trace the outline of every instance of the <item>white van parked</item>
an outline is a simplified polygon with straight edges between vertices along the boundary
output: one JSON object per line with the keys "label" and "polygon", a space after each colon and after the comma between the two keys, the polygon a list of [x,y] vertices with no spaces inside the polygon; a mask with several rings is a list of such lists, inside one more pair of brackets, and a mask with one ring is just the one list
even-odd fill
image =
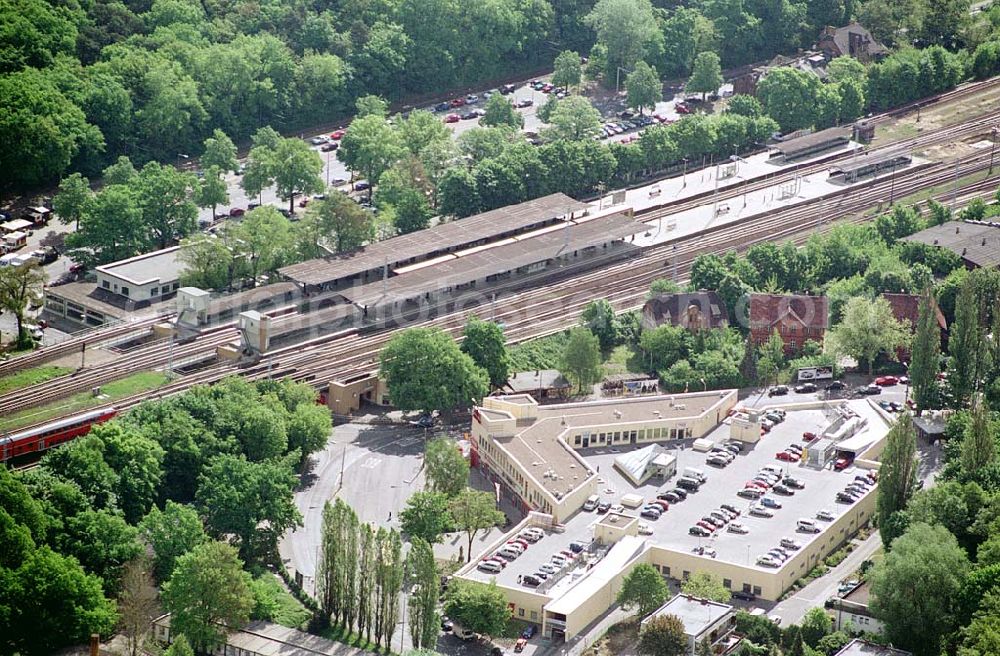
{"label": "white van parked", "polygon": [[600,499],[598,495],[591,495],[585,502],[583,505],[583,511],[592,511],[596,509],[599,503]]}
{"label": "white van parked", "polygon": [[819,533],[821,530],[813,519],[802,518],[797,521],[797,530],[804,532],[815,533]]}
{"label": "white van parked", "polygon": [[477,569],[489,573],[499,573],[502,571],[502,567],[497,563],[493,561],[489,560],[484,560],[477,565]]}
{"label": "white van parked", "polygon": [[707,477],[704,471],[700,469],[693,467],[686,467],[684,470],[683,475],[687,477],[692,478],[698,481],[703,484],[707,481]]}

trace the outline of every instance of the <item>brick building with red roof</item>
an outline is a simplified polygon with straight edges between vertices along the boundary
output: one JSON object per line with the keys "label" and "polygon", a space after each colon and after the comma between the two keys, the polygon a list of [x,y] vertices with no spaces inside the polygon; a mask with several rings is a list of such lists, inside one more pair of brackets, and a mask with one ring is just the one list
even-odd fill
{"label": "brick building with red roof", "polygon": [[[909,322],[911,334],[915,333],[919,317],[920,295],[896,293],[883,293],[882,297],[889,302],[893,315],[897,320]],[[932,296],[932,304],[938,324],[943,334],[947,329],[947,321]],[[907,361],[910,356],[910,350],[901,346],[897,351],[897,359],[901,362]]]}
{"label": "brick building with red roof", "polygon": [[786,356],[794,356],[799,352],[806,341],[811,340],[822,344],[828,324],[829,311],[827,298],[822,296],[763,294],[755,293],[750,296],[749,318],[751,338],[755,345],[759,345],[767,341],[776,330],[784,343]]}

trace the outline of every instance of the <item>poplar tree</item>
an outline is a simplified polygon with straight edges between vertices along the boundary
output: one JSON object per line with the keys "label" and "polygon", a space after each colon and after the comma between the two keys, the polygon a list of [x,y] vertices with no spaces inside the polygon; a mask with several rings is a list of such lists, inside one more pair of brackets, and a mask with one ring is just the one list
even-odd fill
{"label": "poplar tree", "polygon": [[971,274],[964,280],[956,302],[954,322],[952,324],[949,339],[948,383],[953,407],[961,408],[969,401],[978,387],[981,373],[980,364],[985,351],[977,296],[975,275]]}
{"label": "poplar tree", "polygon": [[882,466],[880,470],[877,503],[877,517],[883,543],[887,549],[894,538],[903,532],[904,527],[899,526],[900,518],[898,514],[905,509],[907,503],[915,488],[917,470],[916,447],[916,439],[911,415],[907,412],[903,412],[887,435],[885,448],[882,455]]}
{"label": "poplar tree", "polygon": [[360,527],[358,573],[356,590],[357,620],[357,631],[359,635],[364,634],[366,642],[371,642],[373,627],[373,610],[374,570],[376,559],[375,550],[376,546],[374,529],[371,525],[365,524]]}
{"label": "poplar tree", "polygon": [[919,306],[919,313],[911,353],[911,360],[909,368],[910,382],[913,389],[913,396],[918,415],[924,410],[935,405],[937,401],[937,379],[940,351],[940,330],[931,293],[929,289],[922,293]]}
{"label": "poplar tree", "polygon": [[437,610],[438,587],[439,587],[437,571],[432,546],[426,541],[417,537],[412,543],[407,560],[408,579],[411,589],[409,596],[408,616],[410,635],[414,648],[434,649],[437,641],[439,616]]}

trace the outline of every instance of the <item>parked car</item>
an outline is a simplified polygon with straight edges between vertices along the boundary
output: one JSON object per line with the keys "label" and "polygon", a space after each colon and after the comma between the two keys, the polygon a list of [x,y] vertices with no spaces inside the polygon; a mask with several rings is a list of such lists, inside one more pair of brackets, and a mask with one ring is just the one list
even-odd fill
{"label": "parked car", "polygon": [[824,389],[827,391],[841,391],[845,389],[846,385],[841,381],[836,380],[827,384]]}
{"label": "parked car", "polygon": [[773,486],[772,490],[774,493],[779,494],[786,496],[790,496],[794,495],[794,491],[788,487],[781,484]]}
{"label": "parked car", "polygon": [[855,497],[845,492],[838,492],[836,496],[836,502],[841,503],[851,504],[857,501]]}
{"label": "parked car", "polygon": [[772,388],[767,392],[769,397],[785,395],[789,394],[788,393],[788,387],[784,385],[779,385]]}
{"label": "parked car", "polygon": [[442,102],[435,105],[433,109],[436,112],[443,112],[448,111],[451,107],[450,103],[446,102]]}
{"label": "parked car", "polygon": [[677,487],[670,491],[679,496],[681,500],[685,500],[688,496],[688,492],[682,488]]}
{"label": "parked car", "polygon": [[480,100],[478,96],[474,94],[468,94],[465,98],[465,104],[469,105],[477,103]]}
{"label": "parked car", "polygon": [[471,120],[475,119],[479,117],[478,113],[473,111],[464,113],[460,116],[461,120]]}
{"label": "parked car", "polygon": [[775,514],[763,506],[756,505],[750,509],[749,514],[755,517],[771,518]]}
{"label": "parked car", "polygon": [[684,102],[675,103],[674,108],[679,114],[690,114],[691,110],[689,106]]}
{"label": "parked car", "polygon": [[805,489],[805,483],[799,479],[790,476],[784,478],[782,482],[786,486],[793,489]]}
{"label": "parked car", "polygon": [[864,388],[864,395],[876,395],[881,394],[882,389],[880,385],[874,384],[870,384]]}
{"label": "parked car", "polygon": [[314,146],[323,144],[327,143],[327,137],[323,136],[317,136],[309,139],[309,143]]}
{"label": "parked car", "polygon": [[506,95],[516,92],[516,85],[512,84],[504,84],[500,89],[500,93]]}
{"label": "parked car", "polygon": [[244,216],[246,211],[242,208],[236,207],[230,209],[229,214],[230,218],[235,218]]}
{"label": "parked car", "polygon": [[652,535],[653,531],[652,527],[646,522],[639,522],[638,527],[638,533],[641,535]]}
{"label": "parked car", "polygon": [[719,455],[713,455],[706,458],[706,464],[719,467],[726,467],[731,461]]}
{"label": "parked car", "polygon": [[884,387],[896,385],[899,381],[897,377],[889,375],[884,376],[880,376],[875,379],[874,384]]}
{"label": "parked car", "polygon": [[814,383],[808,382],[797,386],[794,388],[796,393],[812,393],[817,391],[817,387]]}
{"label": "parked car", "polygon": [[760,502],[763,506],[774,509],[782,509],[782,504],[778,501],[770,497],[764,496]]}
{"label": "parked car", "polygon": [[659,511],[652,507],[644,507],[640,513],[640,516],[649,519],[658,520],[662,514]]}
{"label": "parked car", "polygon": [[336,150],[340,147],[338,142],[327,142],[319,149],[323,152],[331,152]]}
{"label": "parked car", "polygon": [[522,99],[517,101],[515,106],[518,108],[525,108],[533,106],[533,100],[529,98],[525,98],[527,99]]}
{"label": "parked car", "polygon": [[682,500],[681,497],[674,492],[670,491],[658,494],[657,498],[673,504],[679,503]]}
{"label": "parked car", "polygon": [[849,467],[851,463],[851,459],[845,457],[841,457],[836,460],[834,464],[834,471],[842,471],[848,467]]}
{"label": "parked car", "polygon": [[537,631],[537,627],[534,625],[529,625],[521,632],[521,637],[527,640],[529,640],[535,635]]}
{"label": "parked car", "polygon": [[700,537],[709,537],[712,533],[700,525],[696,525],[689,528],[689,535]]}
{"label": "parked car", "polygon": [[742,513],[735,507],[730,504],[725,503],[720,505],[720,507],[732,513],[736,516],[738,516]]}
{"label": "parked car", "polygon": [[745,601],[752,602],[756,600],[756,596],[752,592],[741,590],[732,591],[731,596],[734,599]]}
{"label": "parked car", "polygon": [[816,433],[809,431],[803,433],[803,440],[807,442],[813,441],[817,439]]}
{"label": "parked car", "polygon": [[762,555],[757,558],[756,564],[765,567],[771,567],[776,568],[781,566],[781,562],[776,559],[772,556],[768,555]]}
{"label": "parked car", "polygon": [[745,534],[749,533],[749,529],[743,524],[738,522],[733,522],[728,525],[727,530],[729,532],[739,534]]}
{"label": "parked car", "polygon": [[524,586],[529,587],[537,587],[541,584],[542,580],[536,575],[527,575],[522,577],[521,581]]}
{"label": "parked car", "polygon": [[834,521],[835,517],[831,511],[824,509],[822,509],[816,513],[816,518],[825,521]]}
{"label": "parked car", "polygon": [[794,462],[800,458],[795,454],[788,451],[784,451],[776,454],[776,458],[781,461]]}
{"label": "parked car", "polygon": [[737,496],[744,498],[755,500],[760,498],[764,494],[763,490],[753,487],[749,487],[737,492]]}
{"label": "parked car", "polygon": [[453,108],[459,108],[465,105],[465,98],[457,98],[450,101],[450,106]]}

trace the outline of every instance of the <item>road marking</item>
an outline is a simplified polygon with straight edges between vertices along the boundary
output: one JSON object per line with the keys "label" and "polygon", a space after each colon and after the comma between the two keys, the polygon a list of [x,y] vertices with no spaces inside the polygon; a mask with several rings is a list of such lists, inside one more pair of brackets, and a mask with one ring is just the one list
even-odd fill
{"label": "road marking", "polygon": [[364,461],[360,466],[363,468],[373,469],[378,466],[382,459],[374,457],[370,457]]}

